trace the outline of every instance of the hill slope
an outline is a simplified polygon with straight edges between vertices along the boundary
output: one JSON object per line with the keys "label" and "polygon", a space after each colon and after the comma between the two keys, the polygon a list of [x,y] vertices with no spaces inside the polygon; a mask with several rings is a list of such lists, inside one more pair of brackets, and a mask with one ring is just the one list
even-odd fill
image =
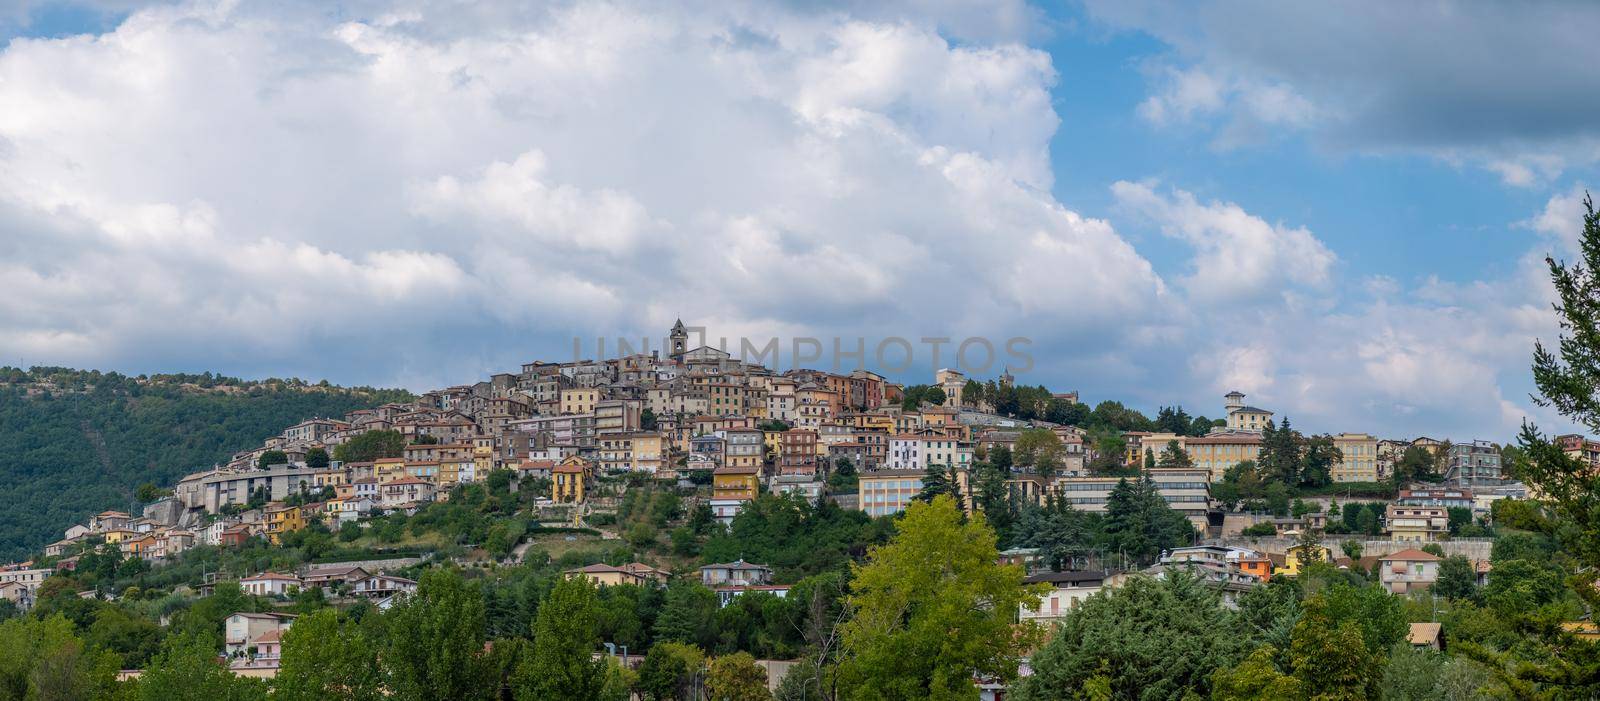
{"label": "hill slope", "polygon": [[227,460],[234,452],[259,446],[263,440],[304,419],[317,416],[339,416],[349,411],[412,398],[407,391],[310,385],[300,380],[244,381],[210,375],[164,375],[134,378],[118,374],[55,368],[27,369],[0,368],[0,562],[21,558],[62,537],[63,529],[91,514],[110,508],[135,509],[134,488],[148,481],[167,488],[182,475]]}

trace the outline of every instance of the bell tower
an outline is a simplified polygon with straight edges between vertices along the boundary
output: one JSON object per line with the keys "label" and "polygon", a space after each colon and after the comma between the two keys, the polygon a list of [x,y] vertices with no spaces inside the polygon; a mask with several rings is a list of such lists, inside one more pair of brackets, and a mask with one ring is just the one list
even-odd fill
{"label": "bell tower", "polygon": [[678,319],[672,328],[669,333],[669,358],[674,359],[679,359],[684,355],[687,350],[687,345],[688,333],[681,319]]}

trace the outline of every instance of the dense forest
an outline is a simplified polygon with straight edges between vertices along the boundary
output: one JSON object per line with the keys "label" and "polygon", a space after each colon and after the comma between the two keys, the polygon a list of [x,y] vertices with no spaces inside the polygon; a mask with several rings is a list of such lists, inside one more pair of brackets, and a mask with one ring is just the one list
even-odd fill
{"label": "dense forest", "polygon": [[186,473],[225,461],[236,451],[258,446],[264,439],[307,417],[341,415],[351,410],[411,398],[406,391],[339,387],[296,380],[247,381],[210,374],[139,376],[55,368],[18,369],[0,367],[0,561],[22,558],[61,536],[65,528],[100,510],[136,508],[135,487],[147,482],[167,486]]}

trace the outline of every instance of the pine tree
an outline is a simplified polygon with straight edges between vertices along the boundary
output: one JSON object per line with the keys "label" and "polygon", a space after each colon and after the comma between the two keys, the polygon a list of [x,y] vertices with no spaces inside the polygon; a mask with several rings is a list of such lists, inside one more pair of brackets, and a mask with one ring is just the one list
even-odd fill
{"label": "pine tree", "polygon": [[958,498],[953,476],[948,468],[943,465],[932,464],[928,466],[922,479],[922,489],[914,499],[921,501],[931,501],[939,495],[949,495],[953,498]]}
{"label": "pine tree", "polygon": [[1192,467],[1193,463],[1186,450],[1179,446],[1176,439],[1168,442],[1163,451],[1159,461],[1160,467]]}
{"label": "pine tree", "polygon": [[1292,429],[1289,417],[1285,417],[1281,426],[1275,426],[1270,420],[1262,433],[1262,444],[1256,461],[1258,470],[1264,480],[1280,482],[1288,486],[1299,484],[1302,456],[1299,435]]}

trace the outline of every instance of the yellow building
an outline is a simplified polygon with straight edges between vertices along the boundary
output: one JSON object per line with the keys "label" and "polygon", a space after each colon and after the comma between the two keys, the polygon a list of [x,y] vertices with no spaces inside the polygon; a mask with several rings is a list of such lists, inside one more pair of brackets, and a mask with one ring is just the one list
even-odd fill
{"label": "yellow building", "polygon": [[1562,628],[1578,639],[1586,641],[1591,643],[1600,642],[1600,626],[1597,626],[1593,621],[1583,620],[1576,621],[1564,622],[1561,624]]}
{"label": "yellow building", "polygon": [[347,483],[346,474],[343,469],[322,469],[316,471],[313,475],[313,485],[318,488],[331,487],[335,487]]}
{"label": "yellow building", "polygon": [[650,473],[654,473],[664,466],[667,456],[666,443],[659,433],[649,432],[633,433],[631,444],[632,470]]}
{"label": "yellow building", "polygon": [[281,535],[300,530],[306,527],[306,522],[301,508],[297,506],[288,506],[278,502],[265,508],[264,515],[267,536],[270,542],[275,545],[281,544]]}
{"label": "yellow building", "polygon": [[[1302,558],[1300,554],[1307,546],[1295,545],[1287,549],[1284,560],[1284,565],[1274,568],[1274,575],[1297,576],[1300,570]],[[1325,562],[1332,562],[1333,554],[1328,548],[1318,545],[1309,546],[1316,559]]]}
{"label": "yellow building", "polygon": [[458,459],[454,460],[441,461],[438,466],[437,476],[434,481],[439,488],[443,490],[449,489],[451,485],[461,482],[474,482],[476,463],[472,460],[466,460]]}
{"label": "yellow building", "polygon": [[476,474],[480,477],[484,477],[495,468],[495,447],[496,439],[492,436],[481,436],[473,438],[472,445],[472,460],[474,464]]}
{"label": "yellow building", "polygon": [[724,500],[732,500],[747,501],[752,500],[757,496],[759,479],[759,470],[751,467],[721,467],[713,471],[713,501]]}
{"label": "yellow building", "polygon": [[138,533],[134,531],[123,529],[115,529],[105,531],[101,534],[104,538],[105,543],[112,544],[117,544],[122,542],[122,541],[138,537]]}
{"label": "yellow building", "polygon": [[1261,434],[1246,432],[1223,433],[1202,437],[1186,439],[1185,447],[1195,468],[1208,470],[1211,482],[1221,481],[1227,470],[1244,461],[1255,461],[1258,457],[1261,445]]}
{"label": "yellow building", "polygon": [[1335,447],[1339,449],[1342,455],[1342,462],[1332,465],[1331,474],[1333,482],[1378,482],[1378,442],[1375,437],[1362,433],[1342,433],[1332,437]]}
{"label": "yellow building", "polygon": [[1147,444],[1144,439],[1152,434],[1148,432],[1138,431],[1126,431],[1121,434],[1125,442],[1125,453],[1123,457],[1124,463],[1128,465],[1142,465],[1144,449],[1146,445],[1153,445],[1154,442]]}
{"label": "yellow building", "polygon": [[374,461],[374,475],[380,484],[407,477],[405,460],[401,458],[381,458]]}
{"label": "yellow building", "polygon": [[578,456],[569,456],[552,469],[552,499],[559,503],[581,503],[585,501],[593,475],[593,462]]}
{"label": "yellow building", "polygon": [[895,419],[891,416],[885,414],[869,413],[861,413],[852,416],[852,424],[857,428],[871,430],[881,430],[887,433],[892,433],[895,428]]}
{"label": "yellow building", "polygon": [[613,586],[625,584],[648,587],[662,586],[671,576],[670,572],[658,569],[642,563],[635,562],[618,567],[602,564],[595,564],[580,568],[565,570],[564,577],[568,579],[585,578],[591,580],[598,586]]}
{"label": "yellow building", "polygon": [[858,480],[858,507],[868,515],[873,517],[901,513],[922,489],[922,479],[926,472],[919,469],[881,469],[876,471],[860,473]]}
{"label": "yellow building", "polygon": [[559,403],[559,410],[561,414],[586,414],[593,413],[600,400],[600,390],[591,388],[561,389]]}

